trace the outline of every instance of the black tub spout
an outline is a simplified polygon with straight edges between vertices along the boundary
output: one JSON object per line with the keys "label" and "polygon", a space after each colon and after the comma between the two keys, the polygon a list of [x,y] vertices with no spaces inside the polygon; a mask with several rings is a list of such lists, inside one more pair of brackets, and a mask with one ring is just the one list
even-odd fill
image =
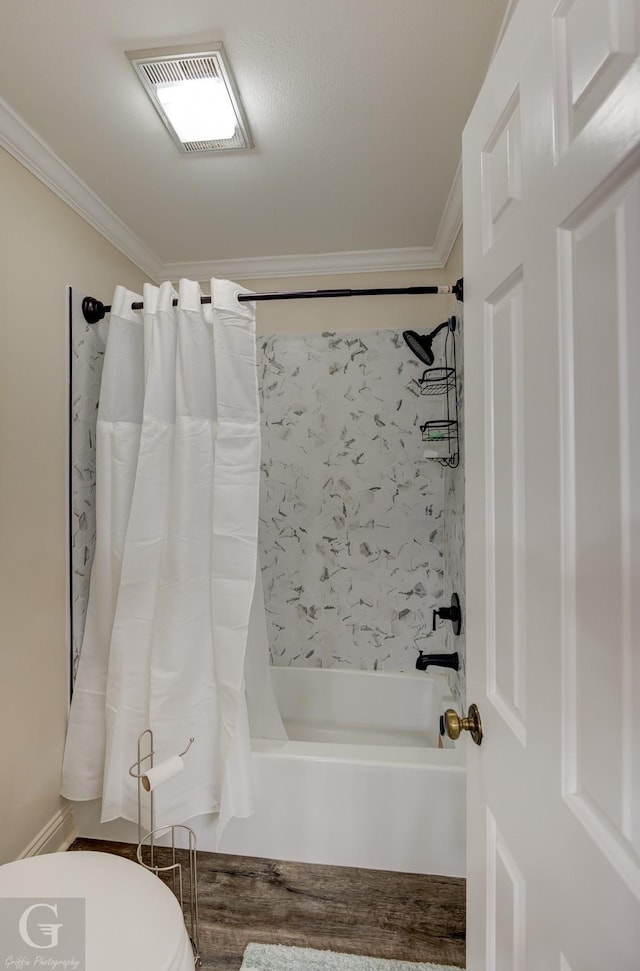
{"label": "black tub spout", "polygon": [[444,654],[424,654],[421,650],[416,661],[416,669],[424,671],[430,666],[437,666],[459,671],[459,656],[457,652]]}

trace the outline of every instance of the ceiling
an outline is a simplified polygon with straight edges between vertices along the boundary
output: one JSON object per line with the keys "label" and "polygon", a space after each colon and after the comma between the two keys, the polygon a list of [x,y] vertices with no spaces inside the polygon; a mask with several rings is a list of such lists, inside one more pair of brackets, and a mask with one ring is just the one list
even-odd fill
{"label": "ceiling", "polygon": [[[122,0],[10,0],[11,13],[5,7],[0,43],[0,93],[10,111],[51,151],[67,165],[58,179],[82,180],[73,191],[85,195],[84,205],[119,227],[123,250],[139,251],[161,276],[163,265],[306,254],[388,252],[434,247],[460,160],[462,131],[487,68],[508,0]],[[236,154],[190,156],[179,153],[138,81],[124,51],[222,40],[240,90],[256,149]]]}

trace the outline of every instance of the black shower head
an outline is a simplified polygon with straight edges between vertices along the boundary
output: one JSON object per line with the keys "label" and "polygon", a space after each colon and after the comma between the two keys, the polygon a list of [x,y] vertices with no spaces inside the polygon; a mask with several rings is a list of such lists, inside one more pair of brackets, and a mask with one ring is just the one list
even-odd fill
{"label": "black shower head", "polygon": [[434,355],[431,348],[432,342],[432,337],[427,335],[422,336],[413,331],[403,331],[403,337],[408,346],[417,357],[421,361],[429,367],[434,363]]}
{"label": "black shower head", "polygon": [[419,335],[413,331],[403,331],[403,338],[411,350],[418,358],[421,361],[429,367],[434,363],[434,355],[432,349],[432,344],[433,340],[440,330],[446,327],[450,327],[450,322],[446,321],[439,325],[429,335]]}

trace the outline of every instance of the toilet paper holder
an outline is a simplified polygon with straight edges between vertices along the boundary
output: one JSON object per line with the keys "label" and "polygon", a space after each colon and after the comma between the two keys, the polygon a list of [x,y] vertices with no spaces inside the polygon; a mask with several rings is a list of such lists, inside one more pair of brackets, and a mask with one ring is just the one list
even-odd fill
{"label": "toilet paper holder", "polygon": [[[150,728],[139,734],[137,745],[137,760],[129,767],[129,774],[137,780],[137,809],[138,841],[136,856],[140,864],[157,875],[171,875],[174,894],[178,899],[189,935],[194,955],[194,967],[199,968],[203,966],[199,951],[199,936],[196,837],[192,829],[183,824],[172,824],[156,829],[155,820],[154,786],[143,786],[143,779],[148,780],[148,775],[156,766],[154,762],[155,755],[153,733]],[[187,846],[184,852],[188,853],[188,895],[189,899],[188,916],[185,909],[184,892],[183,867],[176,857],[176,835],[185,834]],[[170,845],[165,847],[171,851],[171,863],[167,865],[156,863],[154,856],[156,838],[162,838],[171,835]],[[142,811],[143,787],[149,794],[149,831],[143,834]],[[186,755],[195,739],[191,737],[184,751],[178,755],[179,760]],[[145,846],[149,852],[148,863],[143,859]],[[143,755],[143,750],[148,746],[148,751]]]}
{"label": "toilet paper holder", "polygon": [[[129,767],[129,775],[138,781],[137,805],[138,833],[138,844],[142,841],[143,836],[142,829],[142,780],[147,778],[148,772],[155,767],[154,759],[155,755],[152,729],[147,729],[139,735],[137,743],[137,751],[138,759]],[[150,832],[155,831],[155,811],[153,790],[146,789],[150,794],[149,807]],[[178,754],[178,758],[185,757],[195,739],[191,737],[184,751]],[[149,750],[146,755],[141,754],[146,736],[147,737]],[[150,846],[153,861],[153,841]],[[143,768],[145,761],[149,764]]]}

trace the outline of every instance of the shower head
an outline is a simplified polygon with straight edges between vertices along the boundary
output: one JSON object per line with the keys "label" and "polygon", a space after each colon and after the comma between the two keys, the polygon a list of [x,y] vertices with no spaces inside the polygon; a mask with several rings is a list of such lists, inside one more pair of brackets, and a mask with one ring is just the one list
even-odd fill
{"label": "shower head", "polygon": [[431,349],[432,340],[430,336],[422,336],[413,331],[403,331],[403,338],[410,349],[416,356],[421,361],[429,367],[434,363],[434,355]]}
{"label": "shower head", "polygon": [[448,320],[437,326],[429,335],[419,335],[413,331],[403,331],[403,338],[408,346],[418,359],[429,367],[434,363],[434,355],[432,349],[432,344],[433,340],[440,330],[451,325]]}

